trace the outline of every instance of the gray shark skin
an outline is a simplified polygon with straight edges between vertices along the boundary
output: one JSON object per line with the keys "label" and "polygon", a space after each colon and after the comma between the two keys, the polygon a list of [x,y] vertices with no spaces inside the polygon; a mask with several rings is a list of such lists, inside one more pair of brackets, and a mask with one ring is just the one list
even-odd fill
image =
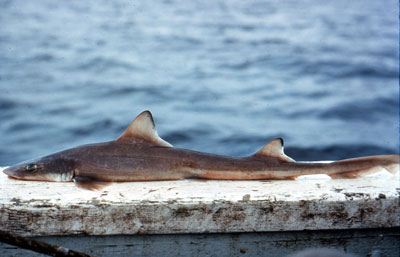
{"label": "gray shark skin", "polygon": [[318,163],[296,162],[285,154],[283,150],[283,140],[278,138],[270,142],[252,156],[237,158],[174,148],[170,144],[159,137],[155,129],[154,119],[149,111],[144,111],[135,119],[118,139],[113,141],[79,146],[36,159],[18,164],[7,168],[3,172],[12,178],[24,180],[53,181],[67,182],[72,181],[79,187],[91,190],[99,190],[104,186],[113,182],[176,180],[191,178],[226,180],[292,180],[301,175],[326,174],[333,178],[354,178],[379,171],[383,168],[394,174],[399,170],[400,155],[379,155],[349,159],[327,163]]}

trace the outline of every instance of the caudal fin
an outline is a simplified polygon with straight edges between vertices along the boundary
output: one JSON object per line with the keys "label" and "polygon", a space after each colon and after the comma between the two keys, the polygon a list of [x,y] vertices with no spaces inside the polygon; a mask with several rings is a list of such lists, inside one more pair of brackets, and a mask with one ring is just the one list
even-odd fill
{"label": "caudal fin", "polygon": [[400,166],[399,164],[393,164],[385,166],[384,165],[384,169],[393,174],[397,174],[399,172]]}
{"label": "caudal fin", "polygon": [[337,164],[346,165],[352,164],[353,168],[358,161],[360,166],[366,162],[370,164],[370,167],[366,167],[355,170],[351,169],[352,170],[347,170],[340,172],[327,174],[333,178],[356,178],[361,176],[370,174],[386,170],[391,173],[395,174],[399,171],[400,159],[400,155],[377,155],[375,156],[363,157],[345,160],[336,162]]}
{"label": "caudal fin", "polygon": [[357,178],[365,175],[372,174],[378,172],[382,170],[382,167],[372,167],[372,168],[356,170],[352,171],[345,171],[345,172],[329,174],[329,176],[333,179],[353,178]]}
{"label": "caudal fin", "polygon": [[395,174],[399,171],[400,165],[400,156],[399,154],[395,154],[393,155],[386,155],[386,156],[390,161],[391,162],[384,164],[386,165],[382,165],[384,169],[393,174]]}

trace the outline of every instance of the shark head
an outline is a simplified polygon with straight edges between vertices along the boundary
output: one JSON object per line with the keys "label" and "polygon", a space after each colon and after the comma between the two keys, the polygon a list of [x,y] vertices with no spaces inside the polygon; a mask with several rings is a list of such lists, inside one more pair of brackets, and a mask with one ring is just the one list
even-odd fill
{"label": "shark head", "polygon": [[24,180],[56,181],[71,181],[73,177],[74,171],[74,167],[73,162],[58,157],[54,155],[50,155],[44,157],[20,163],[9,167],[2,171],[9,176],[9,177]]}

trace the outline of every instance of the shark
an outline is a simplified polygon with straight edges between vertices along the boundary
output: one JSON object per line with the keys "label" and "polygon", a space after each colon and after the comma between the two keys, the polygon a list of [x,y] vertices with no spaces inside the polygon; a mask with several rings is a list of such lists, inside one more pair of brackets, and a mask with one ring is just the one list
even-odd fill
{"label": "shark", "polygon": [[68,149],[6,168],[3,172],[11,178],[24,180],[70,182],[74,182],[77,187],[92,190],[99,190],[113,182],[154,181],[191,179],[232,180],[293,180],[302,175],[325,174],[334,179],[353,178],[372,173],[385,169],[393,174],[399,171],[400,154],[361,157],[329,162],[297,162],[284,153],[284,142],[282,138],[277,138],[268,143],[254,154],[246,157],[232,157],[176,148],[158,136],[153,117],[150,111],[144,111],[134,119],[120,137],[112,141],[84,145]]}

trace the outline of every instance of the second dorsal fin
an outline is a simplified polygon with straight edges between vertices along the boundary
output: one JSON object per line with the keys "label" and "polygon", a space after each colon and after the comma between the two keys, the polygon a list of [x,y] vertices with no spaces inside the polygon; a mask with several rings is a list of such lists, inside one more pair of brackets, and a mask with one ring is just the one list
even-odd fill
{"label": "second dorsal fin", "polygon": [[295,161],[284,153],[284,142],[282,138],[277,138],[271,141],[257,152],[256,153],[255,155],[265,157],[270,157],[277,158],[282,161],[291,162],[295,162]]}
{"label": "second dorsal fin", "polygon": [[116,141],[121,141],[127,139],[140,139],[146,141],[155,145],[166,147],[172,147],[172,145],[167,142],[159,137],[155,128],[155,124],[152,115],[150,111],[146,110],[137,116],[123,133]]}

